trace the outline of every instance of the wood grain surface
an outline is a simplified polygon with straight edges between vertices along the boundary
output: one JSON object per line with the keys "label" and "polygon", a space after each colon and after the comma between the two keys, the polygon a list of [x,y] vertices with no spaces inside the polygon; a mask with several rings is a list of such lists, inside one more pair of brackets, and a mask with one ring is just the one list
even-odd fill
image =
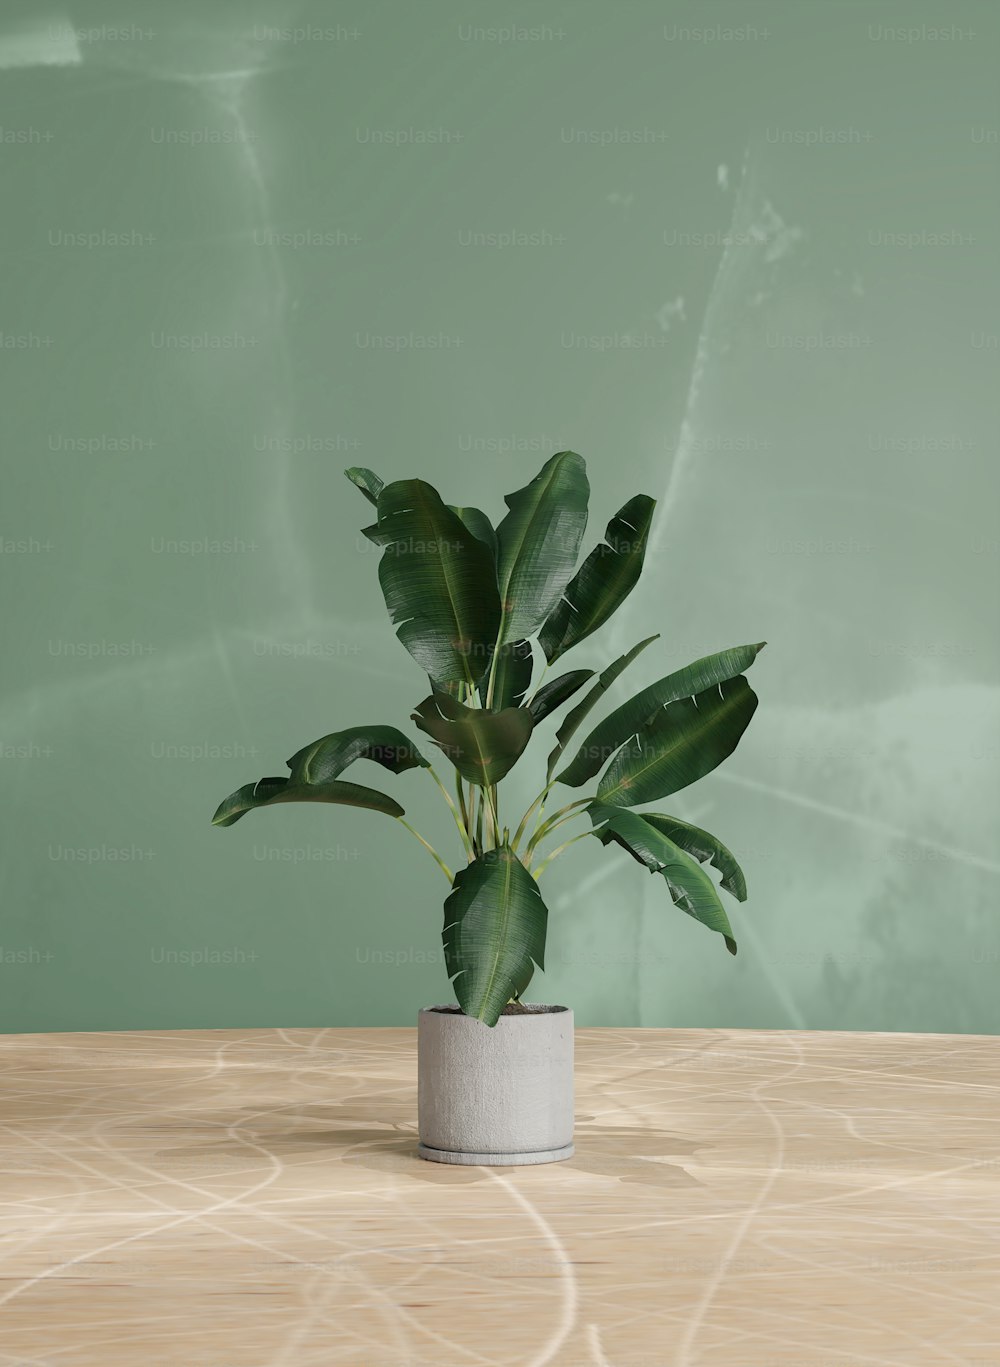
{"label": "wood grain surface", "polygon": [[448,1364],[579,1367],[1000,1367],[1000,1040],[988,1037],[588,1028],[577,1032],[577,1150],[573,1160],[543,1168],[461,1169],[423,1162],[415,1156],[415,1031],[407,1029],[246,1030],[9,1036],[2,1039],[0,1365],[206,1364],[212,1367],[419,1367]]}

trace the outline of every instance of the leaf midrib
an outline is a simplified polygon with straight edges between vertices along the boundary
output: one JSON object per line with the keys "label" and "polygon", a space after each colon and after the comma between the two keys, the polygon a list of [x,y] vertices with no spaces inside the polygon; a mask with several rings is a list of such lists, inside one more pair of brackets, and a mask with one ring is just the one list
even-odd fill
{"label": "leaf midrib", "polygon": [[507,859],[504,871],[504,896],[503,900],[504,910],[502,937],[494,956],[493,965],[485,992],[482,999],[483,1004],[478,1015],[480,1020],[484,1019],[485,1008],[489,1000],[496,977],[501,954],[506,945],[507,936],[510,918],[510,903],[509,894],[512,871],[511,859]]}
{"label": "leaf midrib", "polygon": [[[570,741],[582,725],[588,714],[644,648],[660,637],[658,633],[640,642],[610,665],[598,676],[597,681],[580,702],[566,716],[556,735],[556,746],[549,758],[547,770],[547,780],[552,778],[553,772],[563,757]],[[576,760],[576,755],[561,772],[564,774],[571,769]],[[553,781],[561,781],[560,773]],[[596,728],[591,737],[597,734]]]}
{"label": "leaf midrib", "polygon": [[[470,732],[474,743],[472,747],[478,757],[479,766],[485,779],[487,774],[487,765],[493,756],[486,756],[480,741],[479,725],[490,724],[486,722],[478,722],[478,719],[465,718],[459,724]],[[484,718],[494,714],[483,713]]]}
{"label": "leaf midrib", "polygon": [[[677,749],[689,744],[692,736],[699,736],[719,718],[731,705],[733,695],[723,696],[722,707],[717,711],[713,711],[707,719],[702,720],[702,714],[699,709],[700,725],[680,734],[645,765],[628,775],[630,789],[648,771],[675,753]],[[630,790],[622,787],[623,779],[616,786],[600,796],[602,801],[607,801],[610,795]],[[674,698],[673,702],[682,701]]]}
{"label": "leaf midrib", "polygon": [[[437,562],[440,567],[455,629],[456,641],[465,640],[449,573],[448,562],[450,551],[437,556]],[[427,497],[422,490],[418,492],[430,522],[438,533],[437,538],[439,545],[442,540],[438,518],[439,509]],[[475,686],[469,666],[468,656],[460,651],[457,644],[453,642],[452,646],[461,656],[467,684],[471,687]],[[456,517],[456,521],[462,522]]]}
{"label": "leaf midrib", "polygon": [[540,486],[527,522],[516,546],[516,553],[510,559],[509,570],[500,587],[501,599],[501,625],[500,640],[504,640],[506,626],[510,615],[507,609],[508,588],[526,542],[529,530],[534,526],[536,518],[542,506],[542,499],[548,495],[562,467],[561,462],[553,467],[544,484]]}

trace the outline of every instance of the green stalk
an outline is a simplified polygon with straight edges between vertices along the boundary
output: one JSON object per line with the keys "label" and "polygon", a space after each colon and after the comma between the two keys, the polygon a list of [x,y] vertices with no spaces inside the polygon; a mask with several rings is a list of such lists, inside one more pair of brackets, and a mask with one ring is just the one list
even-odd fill
{"label": "green stalk", "polygon": [[499,844],[499,835],[500,829],[498,817],[496,785],[487,784],[483,788],[483,803],[488,802],[491,827],[490,833],[493,843],[493,848],[497,848]]}
{"label": "green stalk", "polygon": [[531,815],[538,806],[543,803],[555,780],[552,781],[535,798],[525,812],[516,830],[512,847],[515,852],[523,835]]}
{"label": "green stalk", "polygon": [[473,851],[471,842],[465,826],[454,803],[433,767],[428,764],[428,771],[442,794],[452,814],[466,850],[471,859],[475,857]]}
{"label": "green stalk", "polygon": [[506,624],[502,613],[498,631],[498,635],[494,646],[491,660],[486,698],[483,710],[492,710],[497,664],[502,643]]}
{"label": "green stalk", "polygon": [[472,828],[469,817],[469,810],[466,801],[464,786],[461,773],[456,769],[456,790],[460,806],[462,820],[467,837]]}
{"label": "green stalk", "polygon": [[579,807],[589,805],[594,799],[590,797],[585,797],[570,804],[554,813],[537,827],[528,843],[528,851],[529,855],[545,836],[558,825],[563,824],[563,819],[571,819],[568,814],[572,813]]}
{"label": "green stalk", "polygon": [[532,691],[531,696],[522,703],[522,706],[529,707],[542,686],[549,668],[549,663],[546,661],[536,686]]}
{"label": "green stalk", "polygon": [[562,845],[558,847],[546,857],[533,873],[534,877],[537,881],[545,870],[553,861],[556,857],[571,845],[584,838],[593,834],[588,830],[573,837]]}
{"label": "green stalk", "polygon": [[443,872],[450,885],[454,882],[454,876],[432,845],[412,826],[402,817],[395,818],[429,851]]}
{"label": "green stalk", "polygon": [[481,851],[477,829],[477,791],[476,786],[470,783],[469,788],[469,816],[468,829],[477,858]]}

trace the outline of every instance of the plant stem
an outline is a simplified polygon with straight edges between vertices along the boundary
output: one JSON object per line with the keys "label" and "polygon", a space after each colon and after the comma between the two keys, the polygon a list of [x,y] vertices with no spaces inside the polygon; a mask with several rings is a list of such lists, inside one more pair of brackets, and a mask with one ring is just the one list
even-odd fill
{"label": "plant stem", "polygon": [[576,842],[593,834],[589,830],[578,834],[557,848],[546,857],[534,872],[533,876],[537,881],[541,876],[544,871],[560,853]]}
{"label": "plant stem", "polygon": [[575,812],[564,816],[546,825],[545,829],[538,832],[534,835],[527,845],[524,856],[524,862],[529,866],[535,851],[544,840],[561,826],[575,819],[584,813]]}
{"label": "plant stem", "polygon": [[429,851],[439,866],[450,884],[454,882],[454,876],[432,845],[412,826],[402,817],[395,818]]}
{"label": "plant stem", "polygon": [[553,785],[551,781],[535,798],[525,812],[516,830],[512,848],[516,852],[521,838],[523,835],[531,815],[539,804],[543,802]]}
{"label": "plant stem", "polygon": [[545,836],[565,819],[569,819],[568,814],[573,813],[575,809],[587,805],[593,801],[593,797],[586,797],[567,805],[554,813],[536,828],[528,844],[528,850],[529,854]]}
{"label": "plant stem", "polygon": [[453,801],[433,767],[428,764],[428,771],[442,794],[452,814],[468,855],[474,859],[471,842],[465,826]]}
{"label": "plant stem", "polygon": [[457,769],[455,774],[456,782],[456,790],[459,801],[462,820],[467,834],[472,830],[471,826],[468,807],[466,801],[464,786],[461,774]]}
{"label": "plant stem", "polygon": [[497,664],[503,638],[505,622],[502,614],[496,641],[494,645],[490,666],[487,691],[484,710],[492,710]]}
{"label": "plant stem", "polygon": [[546,661],[536,686],[532,691],[531,696],[522,703],[523,706],[528,708],[541,688],[549,668],[549,663]]}
{"label": "plant stem", "polygon": [[496,785],[487,784],[483,788],[483,799],[484,803],[488,802],[491,825],[491,834],[494,848],[498,847],[500,830],[498,817]]}

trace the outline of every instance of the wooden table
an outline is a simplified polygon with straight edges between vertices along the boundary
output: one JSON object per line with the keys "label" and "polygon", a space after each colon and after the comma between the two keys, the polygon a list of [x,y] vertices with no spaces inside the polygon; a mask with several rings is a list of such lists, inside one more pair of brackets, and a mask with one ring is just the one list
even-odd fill
{"label": "wooden table", "polygon": [[3,1064],[1,1364],[256,1367],[448,1367],[452,1364],[523,1367],[827,1367],[946,1364],[1000,1367],[1000,1040],[982,1037],[590,1028],[578,1031],[576,1157],[562,1164],[511,1169],[460,1168],[427,1163],[415,1157],[415,1031],[406,1029],[257,1030],[8,1036],[0,1041]]}

